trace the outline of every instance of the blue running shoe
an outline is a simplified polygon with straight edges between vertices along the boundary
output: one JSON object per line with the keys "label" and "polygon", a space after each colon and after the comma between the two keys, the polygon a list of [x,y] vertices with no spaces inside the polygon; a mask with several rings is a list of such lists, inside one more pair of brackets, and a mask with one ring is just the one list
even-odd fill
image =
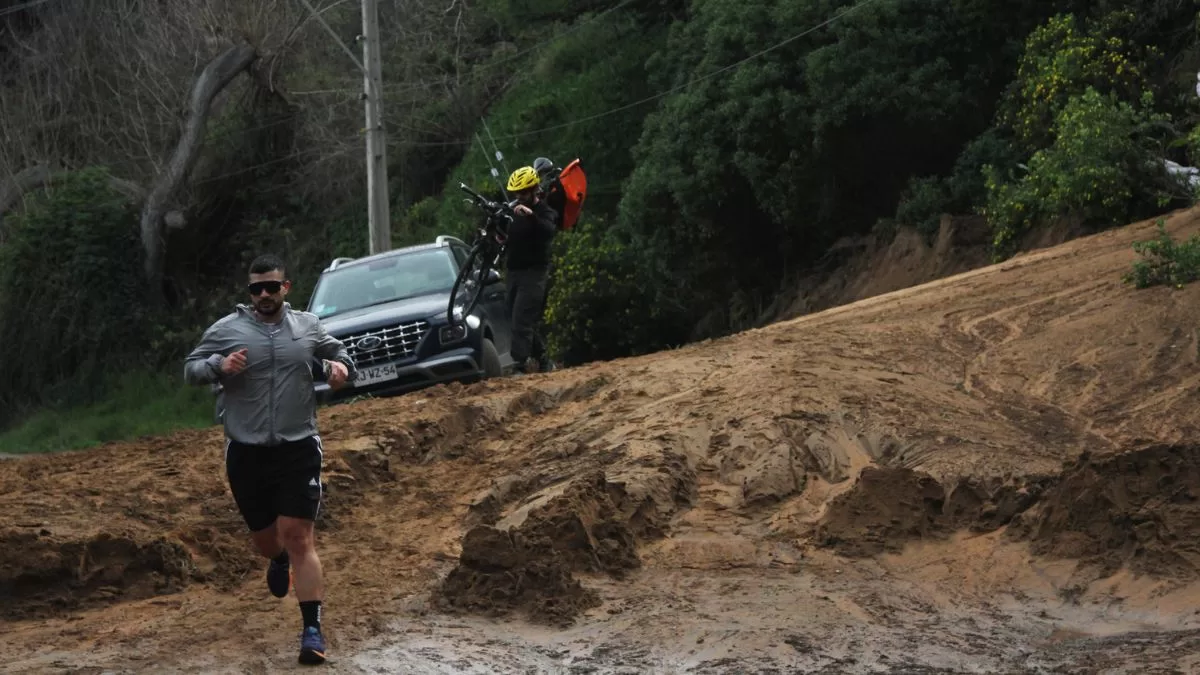
{"label": "blue running shoe", "polygon": [[301,637],[301,647],[299,657],[299,663],[307,665],[318,665],[324,663],[326,659],[326,650],[325,641],[319,629],[311,626],[305,628]]}
{"label": "blue running shoe", "polygon": [[283,598],[287,596],[291,585],[290,562],[285,554],[285,560],[281,565],[271,559],[267,572],[267,584],[271,594],[278,598]]}

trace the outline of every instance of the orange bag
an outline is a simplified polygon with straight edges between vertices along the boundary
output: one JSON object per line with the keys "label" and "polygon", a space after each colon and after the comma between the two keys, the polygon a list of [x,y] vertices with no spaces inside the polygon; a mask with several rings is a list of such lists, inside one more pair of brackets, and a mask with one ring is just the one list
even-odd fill
{"label": "orange bag", "polygon": [[565,204],[561,222],[561,230],[571,230],[577,222],[586,196],[587,188],[587,180],[586,175],[581,166],[579,159],[575,159],[562,170],[559,176],[559,180],[563,187],[565,194]]}

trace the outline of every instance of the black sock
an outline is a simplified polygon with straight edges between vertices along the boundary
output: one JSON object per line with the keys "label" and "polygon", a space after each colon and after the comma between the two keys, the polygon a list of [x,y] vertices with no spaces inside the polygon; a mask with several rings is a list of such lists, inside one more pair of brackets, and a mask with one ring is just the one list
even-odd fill
{"label": "black sock", "polygon": [[279,565],[287,564],[289,561],[289,557],[286,549],[271,560]]}
{"label": "black sock", "polygon": [[313,627],[320,630],[321,608],[321,601],[301,601],[299,604],[302,614],[304,628]]}

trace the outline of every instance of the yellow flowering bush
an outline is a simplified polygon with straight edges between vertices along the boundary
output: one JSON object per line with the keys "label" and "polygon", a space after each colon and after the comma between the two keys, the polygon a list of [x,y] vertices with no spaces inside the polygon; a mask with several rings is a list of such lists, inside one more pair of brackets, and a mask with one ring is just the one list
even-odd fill
{"label": "yellow flowering bush", "polygon": [[1114,93],[1123,98],[1135,100],[1145,86],[1147,62],[1161,56],[1155,48],[1139,46],[1119,36],[1123,28],[1135,22],[1137,18],[1130,9],[1107,14],[1104,18],[1085,27],[1071,14],[1056,15],[1031,33],[1027,39],[1016,77],[1008,92],[1001,114],[1001,121],[1012,129],[1018,140],[1032,148],[1041,148],[1053,140],[1047,133],[1058,115],[1071,98],[1082,94],[1089,86],[1103,93]]}
{"label": "yellow flowering bush", "polygon": [[998,259],[1014,253],[1021,237],[1034,226],[1068,214],[1080,218],[1086,225],[1109,226],[1125,222],[1140,213],[1162,207],[1169,199],[1167,175],[1155,156],[1156,147],[1155,130],[1169,121],[1166,116],[1152,112],[1153,98],[1147,93],[1138,107],[1089,87],[1082,95],[1071,98],[1052,125],[1053,144],[1035,153],[1029,161],[1027,173],[1016,180],[1011,180],[989,165],[984,168],[988,193],[985,213],[993,227],[993,246]]}

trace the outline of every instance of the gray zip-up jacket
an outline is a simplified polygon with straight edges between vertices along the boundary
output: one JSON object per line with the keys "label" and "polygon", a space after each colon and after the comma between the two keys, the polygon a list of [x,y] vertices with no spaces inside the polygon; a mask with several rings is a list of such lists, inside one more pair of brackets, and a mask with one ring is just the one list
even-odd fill
{"label": "gray zip-up jacket", "polygon": [[[316,399],[313,387],[312,357],[339,361],[346,366],[352,379],[357,372],[344,344],[328,334],[315,314],[294,310],[285,302],[281,323],[267,324],[256,319],[252,306],[239,304],[234,312],[217,321],[204,332],[199,345],[185,359],[184,378],[189,385],[220,384],[223,389],[225,434],[228,438],[248,445],[271,446],[316,435]],[[247,348],[247,367],[236,375],[225,375],[220,369],[223,358],[243,348]]]}

